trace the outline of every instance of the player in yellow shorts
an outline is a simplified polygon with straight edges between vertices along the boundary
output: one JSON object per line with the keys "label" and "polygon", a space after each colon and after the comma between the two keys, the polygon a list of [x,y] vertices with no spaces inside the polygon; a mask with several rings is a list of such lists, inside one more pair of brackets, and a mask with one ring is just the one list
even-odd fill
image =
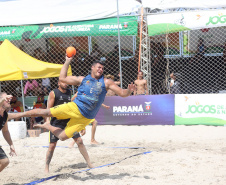
{"label": "player in yellow shorts", "polygon": [[[69,138],[75,135],[85,128],[90,122],[94,121],[94,119],[89,119],[83,116],[80,112],[77,105],[73,102],[68,102],[70,103],[60,105],[50,108],[50,110],[52,117],[56,117],[58,119],[70,119],[67,124],[66,129],[65,127],[65,132],[68,137]],[[76,131],[78,132],[75,132]]]}
{"label": "player in yellow shorts", "polygon": [[[98,145],[96,144],[100,144],[95,140],[95,135],[97,124],[98,122],[94,119],[89,123],[92,125],[91,136],[91,144]],[[69,144],[69,147],[73,147],[75,143],[74,140]],[[102,104],[102,108],[103,107],[107,109],[108,109],[111,107],[104,104]],[[77,92],[72,98],[71,101],[74,101],[77,96]],[[82,135],[85,135],[86,131],[84,128],[84,131]]]}
{"label": "player in yellow shorts", "polygon": [[42,125],[37,125],[37,127],[44,128],[50,131],[57,137],[61,140],[65,140],[71,137],[75,134],[79,132],[87,126],[95,117],[104,101],[106,94],[109,89],[116,93],[118,95],[122,97],[126,97],[130,95],[135,90],[135,86],[133,83],[129,84],[127,89],[123,89],[118,86],[110,79],[104,78],[103,74],[104,68],[104,64],[100,61],[96,61],[92,63],[91,69],[91,73],[85,77],[81,76],[67,76],[67,72],[70,64],[73,58],[66,57],[66,60],[61,70],[59,80],[69,85],[74,85],[78,86],[78,94],[74,101],[66,104],[57,106],[50,109],[36,109],[21,113],[13,113],[9,114],[9,118],[12,119],[23,117],[36,117],[40,116],[49,117],[55,117],[58,119],[71,119],[68,123],[65,129],[58,128],[53,126],[47,122]]}

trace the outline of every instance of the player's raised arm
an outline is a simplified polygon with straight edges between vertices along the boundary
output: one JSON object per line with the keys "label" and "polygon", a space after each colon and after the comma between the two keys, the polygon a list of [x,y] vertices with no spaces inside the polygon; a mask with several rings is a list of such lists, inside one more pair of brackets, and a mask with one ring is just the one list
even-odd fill
{"label": "player's raised arm", "polygon": [[117,85],[110,79],[105,79],[105,82],[107,90],[109,89],[116,93],[118,96],[125,97],[129,96],[135,89],[135,85],[133,83],[129,84],[127,89],[123,89],[121,88]]}
{"label": "player's raised arm", "polygon": [[70,64],[72,60],[72,57],[70,58],[66,56],[66,60],[61,70],[59,80],[69,85],[80,85],[84,77],[82,76],[67,76],[67,72]]}

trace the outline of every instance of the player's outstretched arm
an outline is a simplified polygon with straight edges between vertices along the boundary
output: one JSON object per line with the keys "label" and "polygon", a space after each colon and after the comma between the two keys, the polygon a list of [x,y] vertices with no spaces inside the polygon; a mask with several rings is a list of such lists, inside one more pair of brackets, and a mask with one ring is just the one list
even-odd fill
{"label": "player's outstretched arm", "polygon": [[72,57],[70,58],[66,56],[66,60],[61,70],[59,80],[69,85],[80,85],[84,77],[82,76],[67,76],[67,72],[70,64],[72,60]]}
{"label": "player's outstretched arm", "polygon": [[129,96],[135,89],[135,85],[133,83],[129,84],[127,89],[123,89],[116,85],[112,80],[108,79],[107,80],[106,78],[105,83],[107,90],[109,89],[116,93],[118,96],[125,97]]}

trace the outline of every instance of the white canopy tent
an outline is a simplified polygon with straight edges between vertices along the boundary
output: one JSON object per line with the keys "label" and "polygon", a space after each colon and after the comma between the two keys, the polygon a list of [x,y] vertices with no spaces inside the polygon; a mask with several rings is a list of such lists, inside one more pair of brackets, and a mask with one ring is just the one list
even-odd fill
{"label": "white canopy tent", "polygon": [[[0,0],[1,14],[4,18],[0,19],[0,26],[24,25],[33,24],[57,23],[63,22],[78,21],[98,19],[113,17],[117,17],[117,0],[100,0],[96,1],[92,0],[24,0],[2,1]],[[119,15],[130,15],[135,13],[141,7],[140,3],[134,0],[118,0]]]}
{"label": "white canopy tent", "polygon": [[226,1],[224,0],[219,0],[215,1],[211,0],[174,0],[153,0],[142,0],[143,7],[148,8],[155,9],[159,9],[163,10],[172,9],[182,8],[189,9],[203,9],[218,8],[222,8],[226,7]]}

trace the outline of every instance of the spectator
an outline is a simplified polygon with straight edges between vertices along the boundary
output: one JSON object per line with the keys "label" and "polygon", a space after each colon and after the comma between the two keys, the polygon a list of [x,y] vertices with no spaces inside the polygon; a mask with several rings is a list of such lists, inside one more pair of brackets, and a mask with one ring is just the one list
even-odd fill
{"label": "spectator", "polygon": [[205,48],[204,41],[202,38],[199,38],[198,42],[197,47],[196,55],[190,60],[191,64],[195,59],[195,62],[199,62],[203,57],[205,52]]}
{"label": "spectator", "polygon": [[[37,100],[33,107],[33,109],[46,109],[46,105],[44,103],[44,94],[41,94],[37,96]],[[32,117],[30,123],[30,129],[32,129],[35,122],[36,123],[45,122],[46,118],[40,117]]]}
{"label": "spectator", "polygon": [[180,90],[181,86],[180,88],[180,82],[178,81],[178,77],[179,75],[177,73],[173,74],[175,73],[171,73],[170,76],[171,79],[170,84],[170,94],[180,94],[181,91]]}
{"label": "spectator", "polygon": [[43,93],[47,95],[47,93],[48,95],[51,89],[50,79],[48,78],[43,78],[42,81],[42,91],[45,92]]}
{"label": "spectator", "polygon": [[24,95],[26,96],[29,90],[31,94],[32,92],[34,93],[29,95],[38,95],[38,94],[41,90],[40,86],[39,88],[39,83],[35,80],[28,80],[25,85],[24,90]]}
{"label": "spectator", "polygon": [[[17,96],[13,95],[12,94],[12,98],[10,102],[11,108],[10,112],[24,112],[23,105],[21,101],[18,101]],[[19,118],[15,119],[15,121],[19,121],[20,119],[21,118],[17,119]]]}
{"label": "spectator", "polygon": [[202,56],[205,52],[205,49],[204,40],[201,38],[200,37],[198,42],[197,49],[197,54],[202,54]]}
{"label": "spectator", "polygon": [[136,90],[134,91],[134,95],[148,95],[147,82],[144,78],[143,80],[143,73],[144,72],[140,71],[138,73],[138,78],[139,79],[135,80],[134,84],[136,85]]}

